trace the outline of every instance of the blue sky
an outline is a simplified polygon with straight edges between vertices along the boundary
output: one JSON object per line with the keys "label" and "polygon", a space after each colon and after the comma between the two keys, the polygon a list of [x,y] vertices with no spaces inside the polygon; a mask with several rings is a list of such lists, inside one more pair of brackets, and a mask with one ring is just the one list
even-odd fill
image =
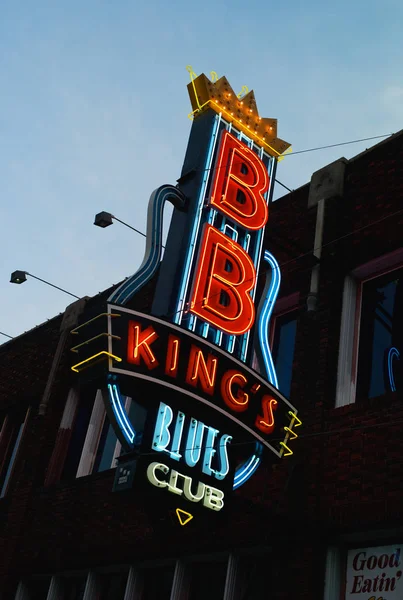
{"label": "blue sky", "polygon": [[[21,268],[80,295],[93,295],[135,271],[142,260],[145,239],[117,224],[104,230],[92,226],[94,214],[104,209],[144,231],[148,198],[153,189],[163,183],[174,183],[180,173],[190,127],[186,64],[191,64],[196,72],[225,74],[237,92],[244,84],[255,91],[260,115],[278,118],[278,135],[293,144],[293,151],[397,131],[403,127],[403,46],[401,32],[403,4],[400,0],[356,2],[342,0],[328,8],[324,2],[301,3],[293,0],[281,3],[210,0],[201,3],[125,0],[2,0],[0,7],[0,196],[2,222],[0,274],[1,313],[0,330],[15,336],[64,310],[70,297],[32,279],[21,286],[8,284],[11,271]],[[369,142],[330,150],[290,156],[279,165],[278,178],[293,189],[308,181],[312,172],[341,156],[351,157],[376,142]]]}

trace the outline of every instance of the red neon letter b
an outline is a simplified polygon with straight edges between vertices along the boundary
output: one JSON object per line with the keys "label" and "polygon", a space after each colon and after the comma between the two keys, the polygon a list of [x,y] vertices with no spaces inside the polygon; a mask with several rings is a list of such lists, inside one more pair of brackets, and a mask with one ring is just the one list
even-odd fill
{"label": "red neon letter b", "polygon": [[268,218],[268,208],[264,196],[268,189],[269,183],[269,177],[265,166],[258,156],[243,143],[229,133],[225,131],[222,138],[218,159],[211,200],[211,204],[239,224],[250,230],[258,230],[264,227]]}
{"label": "red neon letter b", "polygon": [[210,225],[207,225],[204,232],[195,278],[195,283],[190,306],[190,311],[220,329],[230,334],[239,335],[244,333],[252,327],[255,314],[254,305],[249,293],[255,284],[256,274],[251,258],[239,244],[233,241]]}

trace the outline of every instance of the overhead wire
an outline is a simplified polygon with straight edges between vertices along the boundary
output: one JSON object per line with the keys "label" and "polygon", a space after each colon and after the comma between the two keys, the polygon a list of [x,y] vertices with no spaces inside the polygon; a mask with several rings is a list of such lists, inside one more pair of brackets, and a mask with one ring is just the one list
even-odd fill
{"label": "overhead wire", "polygon": [[[343,235],[329,241],[319,247],[315,247],[304,253],[303,253],[280,264],[274,268],[279,269],[305,257],[313,254],[317,250],[322,249],[338,242],[377,224],[389,218],[391,218],[403,213],[403,208],[384,216],[363,226],[353,230]],[[256,277],[263,275],[271,271],[271,267],[266,268],[262,268],[256,273]],[[188,312],[184,309],[180,309],[168,315],[172,317],[181,312]],[[244,279],[250,282],[254,278]],[[218,292],[214,295],[218,295],[222,292]],[[210,297],[214,297],[213,293]],[[199,302],[200,306],[203,302]]]}
{"label": "overhead wire", "polygon": [[[353,140],[348,141],[329,145],[306,149],[294,152],[284,155],[284,157],[288,157],[293,155],[316,151],[318,150],[330,148],[352,144],[382,138],[388,137],[395,134],[386,134]],[[229,165],[229,163],[220,166],[216,166],[208,168],[201,169],[195,168],[194,171],[200,171],[204,172],[211,171],[216,171],[220,168],[227,168]],[[147,236],[146,234],[114,216],[113,217],[114,219],[125,225],[137,233],[146,238]],[[295,191],[280,181],[276,177],[275,181],[280,185],[291,193]],[[262,160],[258,157],[256,157],[256,162]],[[236,164],[235,160],[232,164]]]}
{"label": "overhead wire", "polygon": [[[357,143],[379,139],[383,139],[394,135],[394,133],[385,134],[352,140],[347,141],[333,144],[326,145],[305,149],[297,151],[293,151],[276,157],[278,159],[283,159],[291,157],[291,156],[311,152],[339,147]],[[235,159],[232,163],[225,163],[220,166],[216,165],[206,168],[196,167],[191,170],[197,172],[206,172],[211,171],[215,172],[221,169],[226,169],[230,164],[234,165],[243,163],[241,159],[238,163]],[[257,155],[255,159],[248,158],[252,162],[257,162],[262,160]]]}
{"label": "overhead wire", "polygon": [[14,339],[13,336],[11,336],[5,333],[0,331],[0,335],[2,335],[10,339]]}

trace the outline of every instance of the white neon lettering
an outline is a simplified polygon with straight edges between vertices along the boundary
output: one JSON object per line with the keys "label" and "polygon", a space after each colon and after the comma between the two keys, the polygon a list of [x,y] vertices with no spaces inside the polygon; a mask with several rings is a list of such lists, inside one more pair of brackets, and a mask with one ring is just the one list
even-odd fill
{"label": "white neon lettering", "polygon": [[147,471],[147,477],[151,484],[157,487],[163,488],[168,486],[168,482],[159,480],[156,476],[156,471],[159,470],[166,474],[169,472],[169,468],[165,465],[157,462],[153,462],[148,466]]}
{"label": "white neon lettering", "polygon": [[182,475],[184,481],[183,486],[183,490],[185,498],[192,502],[199,502],[203,499],[205,491],[205,484],[199,481],[196,494],[194,496],[191,490],[192,480],[189,476]]}
{"label": "white neon lettering", "polygon": [[178,471],[172,470],[170,476],[168,487],[169,491],[173,493],[178,495],[182,495],[183,494],[183,490],[177,487],[178,477],[178,476],[182,476],[177,472]]}
{"label": "white neon lettering", "polygon": [[[198,482],[196,494],[193,494],[191,488],[193,482],[192,478],[182,474],[175,470],[170,471],[169,467],[161,463],[155,462],[151,462],[147,469],[147,477],[149,481],[154,487],[165,488],[170,492],[179,495],[183,494],[186,499],[191,502],[203,502],[203,506],[214,511],[220,511],[224,506],[224,492],[213,487],[206,485],[202,482]],[[157,471],[160,471],[166,475],[170,473],[168,482],[157,478]],[[182,480],[182,488],[178,486]]]}
{"label": "white neon lettering", "polygon": [[203,505],[207,508],[217,511],[219,511],[223,508],[224,504],[223,497],[224,499],[224,493],[217,489],[206,485],[205,492],[203,501]]}

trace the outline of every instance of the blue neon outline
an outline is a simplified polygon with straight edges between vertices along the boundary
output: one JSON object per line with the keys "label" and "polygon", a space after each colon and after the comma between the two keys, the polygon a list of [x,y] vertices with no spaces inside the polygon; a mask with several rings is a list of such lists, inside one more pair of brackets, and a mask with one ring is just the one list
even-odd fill
{"label": "blue neon outline", "polygon": [[179,209],[184,208],[186,199],[182,192],[177,188],[171,185],[162,185],[151,194],[148,207],[147,222],[147,226],[146,247],[143,261],[137,272],[126,280],[115,290],[111,294],[107,301],[120,305],[124,305],[150,280],[157,270],[160,263],[162,252],[163,224],[163,219],[164,207],[167,200],[171,201],[174,206]]}
{"label": "blue neon outline", "polygon": [[244,475],[249,472],[250,468],[257,458],[255,454],[253,454],[249,459],[249,460],[245,462],[242,468],[235,474],[234,481],[234,489],[236,489],[235,486],[238,486],[240,481],[243,480]]}
{"label": "blue neon outline", "polygon": [[395,347],[391,347],[388,352],[387,360],[388,370],[389,382],[391,391],[394,392],[396,391],[396,387],[395,383],[393,367],[393,359],[395,358],[400,359],[400,354],[399,350]]}
{"label": "blue neon outline", "polygon": [[186,257],[181,281],[176,310],[174,317],[174,323],[180,324],[182,320],[190,274],[190,269],[194,254],[196,240],[200,224],[201,217],[208,180],[211,173],[211,164],[217,138],[217,133],[221,117],[217,115],[214,120],[209,148],[207,154],[205,166],[205,174],[203,178],[196,208],[194,221],[189,240],[189,249]]}
{"label": "blue neon outline", "polygon": [[248,464],[248,469],[244,469],[240,472],[237,481],[234,477],[234,482],[233,489],[236,490],[248,480],[255,472],[260,464],[261,460],[260,458],[253,455],[252,457],[253,461]]}
{"label": "blue neon outline", "polygon": [[271,275],[268,271],[266,278],[270,276],[270,280],[261,312],[259,317],[258,330],[260,348],[268,381],[278,389],[278,380],[270,349],[269,338],[269,322],[279,290],[281,281],[281,275],[278,263],[272,254],[266,250],[264,253],[264,260],[269,263],[271,270]]}
{"label": "blue neon outline", "polygon": [[[281,281],[281,273],[278,263],[272,254],[266,250],[264,253],[264,261],[269,263],[271,269],[270,282],[266,284],[267,290],[262,309],[260,313],[258,326],[259,334],[259,341],[267,377],[270,383],[278,389],[278,380],[270,349],[269,340],[269,322],[279,290]],[[237,489],[251,477],[257,469],[260,464],[261,460],[260,456],[253,455],[251,459],[242,466],[237,469],[234,479],[233,489]],[[261,453],[262,448],[260,444],[256,444],[257,451]]]}
{"label": "blue neon outline", "polygon": [[117,385],[115,384],[108,384],[109,397],[111,406],[117,423],[119,426],[126,440],[132,445],[133,445],[136,435],[136,433],[129,420],[123,405],[121,395]]}

